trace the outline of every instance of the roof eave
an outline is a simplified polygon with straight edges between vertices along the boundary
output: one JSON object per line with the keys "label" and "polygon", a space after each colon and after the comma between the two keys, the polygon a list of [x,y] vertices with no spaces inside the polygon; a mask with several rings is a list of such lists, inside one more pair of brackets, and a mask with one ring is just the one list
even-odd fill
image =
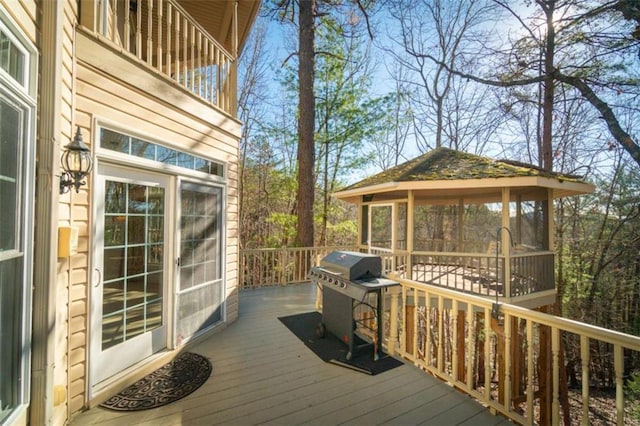
{"label": "roof eave", "polygon": [[391,182],[356,188],[350,190],[340,191],[332,195],[337,198],[349,202],[358,203],[362,195],[377,194],[394,191],[411,190],[417,191],[466,189],[470,190],[484,188],[520,188],[529,187],[548,188],[553,190],[553,199],[591,193],[595,192],[595,186],[585,182],[548,177],[536,176],[525,176],[523,177],[505,177],[493,178],[417,181]]}

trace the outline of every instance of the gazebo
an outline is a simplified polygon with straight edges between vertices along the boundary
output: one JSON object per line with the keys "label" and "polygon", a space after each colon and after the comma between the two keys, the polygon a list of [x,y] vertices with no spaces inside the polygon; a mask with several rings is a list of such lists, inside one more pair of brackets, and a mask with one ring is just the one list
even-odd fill
{"label": "gazebo", "polygon": [[358,242],[360,250],[381,255],[385,260],[385,271],[410,279],[496,299],[532,308],[554,303],[556,292],[554,277],[554,232],[553,199],[594,192],[594,186],[581,180],[579,176],[550,172],[537,167],[509,160],[496,160],[446,148],[439,148],[349,186],[334,194],[338,198],[358,205]]}

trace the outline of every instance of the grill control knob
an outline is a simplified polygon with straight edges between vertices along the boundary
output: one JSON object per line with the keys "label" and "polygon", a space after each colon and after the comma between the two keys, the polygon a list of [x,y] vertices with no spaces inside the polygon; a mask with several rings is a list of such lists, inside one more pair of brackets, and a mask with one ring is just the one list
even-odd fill
{"label": "grill control knob", "polygon": [[343,281],[341,284],[340,282],[340,287],[343,288],[347,287],[346,286],[346,285]]}

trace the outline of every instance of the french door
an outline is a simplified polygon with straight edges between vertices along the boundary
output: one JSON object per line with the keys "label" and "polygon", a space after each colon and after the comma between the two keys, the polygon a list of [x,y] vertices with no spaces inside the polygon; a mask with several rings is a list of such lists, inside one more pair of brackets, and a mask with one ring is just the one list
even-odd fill
{"label": "french door", "polygon": [[170,274],[171,245],[169,228],[172,222],[170,211],[171,177],[116,166],[100,165],[96,182],[95,243],[92,299],[91,364],[91,381],[94,385],[167,347],[168,335],[168,278]]}

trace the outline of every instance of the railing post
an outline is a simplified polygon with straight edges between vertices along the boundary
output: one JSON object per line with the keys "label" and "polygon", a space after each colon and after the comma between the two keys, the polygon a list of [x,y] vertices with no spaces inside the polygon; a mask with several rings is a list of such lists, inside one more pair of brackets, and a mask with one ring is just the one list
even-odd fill
{"label": "railing post", "polygon": [[280,251],[279,249],[278,264],[280,265],[279,272],[278,282],[282,285],[286,285],[287,283],[286,269],[287,265],[287,247],[281,247]]}
{"label": "railing post", "polygon": [[587,426],[589,425],[589,408],[590,386],[590,376],[589,372],[590,362],[590,340],[587,336],[581,335],[580,338],[580,350],[582,373],[582,425]]}
{"label": "railing post", "polygon": [[503,391],[504,399],[503,404],[507,410],[511,410],[513,374],[512,376],[512,340],[514,331],[512,327],[512,319],[511,315],[506,314],[503,321],[504,325],[504,364],[505,362],[504,370],[505,374],[504,387],[504,393]]}
{"label": "railing post", "polygon": [[559,425],[559,415],[560,411],[559,402],[560,397],[559,392],[560,382],[559,384],[560,376],[559,372],[560,368],[560,337],[558,328],[552,327],[551,331],[552,363],[552,401],[551,405],[552,409],[552,423],[555,425]]}
{"label": "railing post", "polygon": [[624,384],[623,375],[624,371],[623,348],[619,345],[614,345],[614,365],[616,388],[616,399],[617,425],[623,426],[624,422]]}

